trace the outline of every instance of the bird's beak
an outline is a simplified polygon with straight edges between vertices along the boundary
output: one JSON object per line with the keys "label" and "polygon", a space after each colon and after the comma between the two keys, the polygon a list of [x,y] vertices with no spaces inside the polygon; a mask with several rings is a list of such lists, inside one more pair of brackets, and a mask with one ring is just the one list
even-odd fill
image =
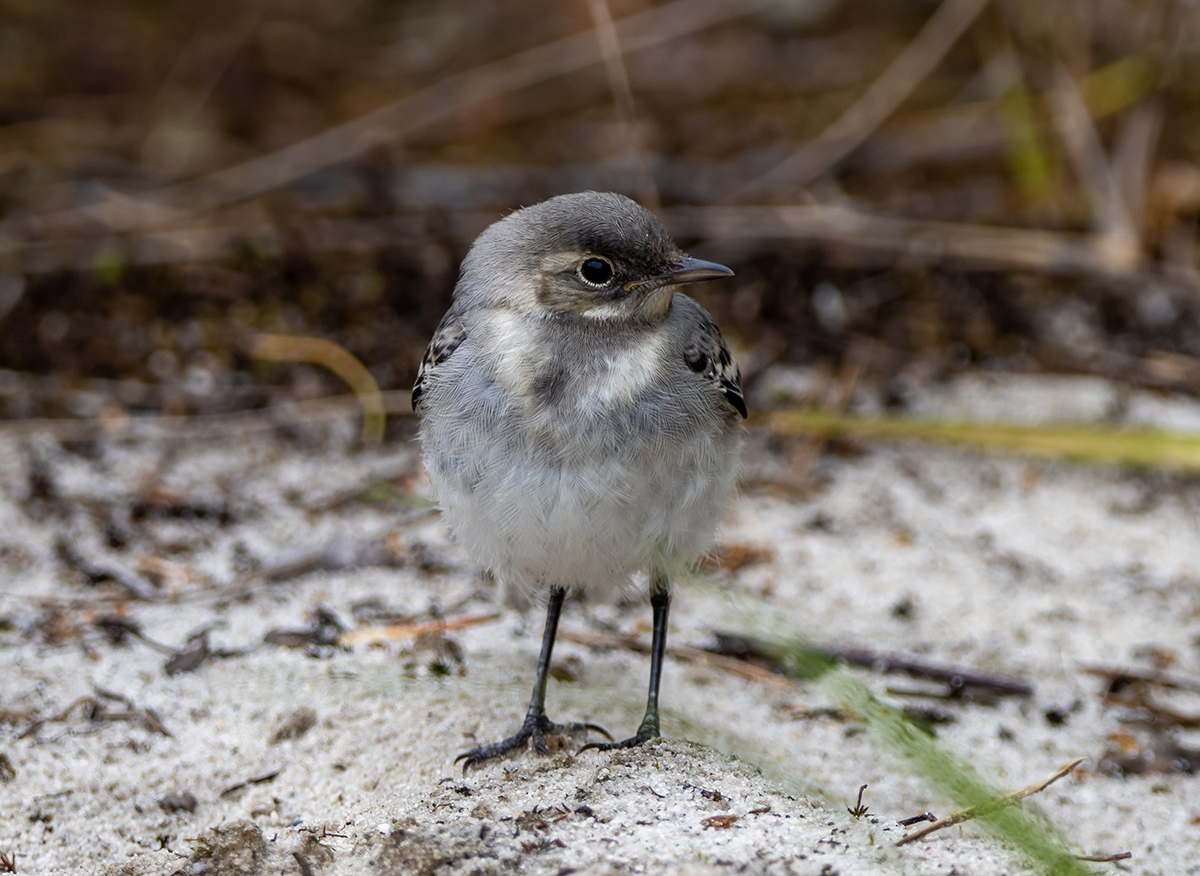
{"label": "bird's beak", "polygon": [[675,285],[722,278],[735,275],[733,271],[728,267],[715,263],[688,257],[684,257],[677,263],[672,265],[666,270],[656,275],[653,279],[662,285]]}
{"label": "bird's beak", "polygon": [[664,271],[629,284],[625,288],[626,292],[637,297],[636,313],[650,322],[664,318],[669,310],[674,294],[673,287],[680,284],[728,277],[734,274],[732,270],[722,265],[688,257],[683,257]]}

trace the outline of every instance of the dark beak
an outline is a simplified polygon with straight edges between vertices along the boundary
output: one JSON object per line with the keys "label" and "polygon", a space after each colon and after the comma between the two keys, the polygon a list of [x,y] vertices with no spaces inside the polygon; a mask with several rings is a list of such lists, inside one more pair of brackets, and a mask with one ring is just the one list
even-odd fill
{"label": "dark beak", "polygon": [[683,257],[678,263],[672,265],[666,270],[656,275],[653,279],[662,285],[672,285],[717,279],[734,275],[734,271],[720,264],[687,257]]}

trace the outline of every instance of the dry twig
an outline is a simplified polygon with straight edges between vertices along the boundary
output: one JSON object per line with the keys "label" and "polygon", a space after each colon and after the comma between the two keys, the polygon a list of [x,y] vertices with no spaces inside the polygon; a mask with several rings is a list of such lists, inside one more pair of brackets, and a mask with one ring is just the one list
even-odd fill
{"label": "dry twig", "polygon": [[1076,174],[1087,195],[1092,214],[1093,224],[1112,265],[1135,269],[1140,259],[1140,243],[1136,229],[1117,181],[1111,169],[1101,141],[1077,87],[1068,73],[1061,68],[1057,71],[1055,86],[1046,93],[1052,110],[1051,114]]}
{"label": "dry twig", "polygon": [[[823,400],[822,409],[828,412],[839,415],[845,413],[863,373],[864,365],[862,357],[854,355],[853,350],[840,374],[826,386]],[[793,484],[798,488],[809,486],[812,470],[828,441],[827,436],[814,435],[808,437],[791,455],[789,473]]]}
{"label": "dry twig", "polygon": [[742,189],[737,195],[741,199],[791,185],[807,185],[829,170],[870,135],[932,70],[981,11],[987,0],[944,0],[922,29],[856,103],[819,135],[783,162]]}
{"label": "dry twig", "polygon": [[[666,652],[670,656],[690,662],[699,662],[752,680],[765,682],[780,687],[793,687],[792,682],[780,675],[753,664],[687,646],[669,645]],[[560,630],[558,634],[559,639],[594,648],[623,649],[645,654],[650,652],[650,645],[632,636],[620,636],[608,633],[580,632]]]}
{"label": "dry twig", "polygon": [[1086,758],[1080,757],[1062,767],[1048,778],[1028,786],[1001,796],[989,802],[957,811],[901,838],[896,844],[898,846],[908,844],[919,840],[932,833],[950,826],[984,815],[1001,807],[1010,805],[1024,798],[1039,792],[1076,769]]}
{"label": "dry twig", "polygon": [[1178,728],[1191,729],[1200,728],[1200,714],[1189,714],[1156,702],[1145,689],[1121,693],[1106,693],[1102,698],[1106,704],[1131,710],[1131,714],[1123,718],[1123,722],[1129,724],[1143,724],[1158,728]]}
{"label": "dry twig", "polygon": [[[1059,275],[1090,275],[1134,281],[1140,290],[1147,282],[1167,280],[1193,287],[1200,283],[1195,270],[1148,260],[1133,262],[1103,236],[1068,232],[899,218],[836,205],[810,204],[772,207],[677,207],[663,211],[663,219],[675,237],[757,241],[790,240],[836,247],[853,254],[857,263],[887,259],[934,265],[955,264],[968,269],[1036,271]],[[225,257],[241,242],[270,257],[286,251],[285,233],[270,225],[210,227],[197,223],[187,227],[99,237],[78,237],[17,245],[12,251],[15,269],[26,275],[66,270],[91,270],[100,256],[117,251],[128,266],[212,261]],[[423,218],[401,216],[367,220],[322,219],[307,224],[301,231],[305,248],[312,252],[352,251],[366,247],[382,248],[425,233]],[[451,213],[447,218],[452,236],[468,242],[497,215],[493,212]]]}
{"label": "dry twig", "polygon": [[[35,718],[32,723],[17,736],[18,739],[34,736],[46,723],[64,723],[70,720],[72,713],[77,713],[86,721],[94,723],[109,722],[129,722],[139,725],[148,732],[168,737],[173,736],[165,727],[156,712],[151,708],[138,708],[126,697],[96,688],[96,696],[83,696],[75,700],[56,715],[46,718]],[[114,701],[121,705],[121,709],[110,709],[107,701]]]}
{"label": "dry twig", "polygon": [[885,217],[833,204],[771,207],[681,207],[665,211],[665,222],[675,236],[727,240],[789,239],[848,247],[863,254],[873,253],[928,264],[958,263],[977,268],[1039,271],[1051,274],[1150,278],[1145,265],[1139,268],[1097,235]]}
{"label": "dry twig", "polygon": [[1133,107],[1122,117],[1110,164],[1113,177],[1124,202],[1129,219],[1133,224],[1133,231],[1140,236],[1143,229],[1147,186],[1153,159],[1162,131],[1166,113],[1165,103],[1156,95]]}
{"label": "dry twig", "polygon": [[498,612],[476,615],[463,615],[418,623],[401,624],[378,628],[358,630],[340,635],[339,643],[343,645],[374,644],[455,630],[492,621],[500,617]]}
{"label": "dry twig", "polygon": [[[218,599],[223,601],[240,598],[261,587],[274,585],[317,570],[335,570],[353,566],[363,567],[396,565],[398,559],[388,545],[376,539],[355,540],[335,538],[317,550],[306,552],[245,575],[218,589],[198,591],[178,597],[178,602],[193,599]],[[406,512],[391,518],[391,531],[418,525],[438,514],[436,506]]]}
{"label": "dry twig", "polygon": [[[944,683],[953,695],[960,696],[973,689],[997,696],[1030,696],[1034,688],[1019,679],[976,672],[858,648],[812,648],[813,652],[827,658],[883,674],[898,672],[917,678]],[[777,658],[770,647],[759,641],[739,634],[715,631],[718,654],[743,662],[752,661],[761,668],[778,665]]]}
{"label": "dry twig", "polygon": [[1121,667],[1087,663],[1081,663],[1078,668],[1085,673],[1105,678],[1111,685],[1134,681],[1147,683],[1166,688],[1196,692],[1200,692],[1200,680],[1156,670],[1141,669],[1132,667]]}
{"label": "dry twig", "polygon": [[[177,209],[204,212],[270,191],[325,168],[356,157],[373,148],[395,142],[419,130],[486,101],[588,67],[602,60],[601,50],[591,30],[542,45],[444,79],[425,89],[308,139],[195,180],[171,186],[138,200],[118,194],[87,208],[0,223],[0,230],[18,239],[49,233],[93,233],[97,223],[111,231],[132,231],[149,228],[178,217]],[[752,12],[758,4],[741,0],[679,0],[626,17],[615,23],[615,31],[626,54],[644,50]]]}
{"label": "dry twig", "polygon": [[618,118],[625,132],[630,157],[636,179],[639,198],[643,205],[655,212],[661,211],[661,200],[652,174],[646,159],[637,125],[637,112],[618,34],[611,15],[607,0],[587,0],[613,96]]}
{"label": "dry twig", "polygon": [[[358,398],[352,395],[310,400],[237,413],[188,416],[116,416],[103,414],[99,417],[74,419],[37,419],[6,421],[0,425],[0,436],[14,439],[36,434],[50,434],[63,441],[107,439],[174,440],[183,438],[197,440],[216,438],[221,439],[273,429],[285,422],[312,422],[354,415],[362,408]],[[393,416],[411,414],[411,392],[406,390],[380,392],[379,399],[382,410]]]}
{"label": "dry twig", "polygon": [[1127,851],[1118,853],[1095,855],[1077,855],[1076,859],[1083,862],[1105,863],[1116,862],[1132,858],[1132,853]]}
{"label": "dry twig", "polygon": [[248,336],[247,347],[254,357],[276,361],[298,361],[318,364],[332,371],[353,390],[363,409],[363,438],[366,443],[377,444],[382,441],[386,423],[386,415],[378,383],[363,363],[343,347],[327,339],[259,333]]}

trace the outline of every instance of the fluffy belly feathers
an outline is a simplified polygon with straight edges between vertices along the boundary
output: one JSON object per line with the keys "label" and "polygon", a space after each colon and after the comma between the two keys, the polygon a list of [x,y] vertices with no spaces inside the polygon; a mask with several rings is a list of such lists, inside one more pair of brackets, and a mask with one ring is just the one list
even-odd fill
{"label": "fluffy belly feathers", "polygon": [[525,454],[512,454],[511,441],[492,436],[477,443],[469,466],[450,448],[426,448],[426,465],[448,523],[458,540],[473,556],[494,571],[506,586],[533,592],[551,585],[594,591],[611,597],[625,585],[633,573],[653,566],[674,573],[701,553],[711,540],[719,514],[734,486],[736,453],[720,452],[722,445],[738,441],[741,435],[698,433],[662,452],[652,444],[633,443],[600,456],[591,447],[586,458],[565,462],[563,448],[537,450],[536,440]]}

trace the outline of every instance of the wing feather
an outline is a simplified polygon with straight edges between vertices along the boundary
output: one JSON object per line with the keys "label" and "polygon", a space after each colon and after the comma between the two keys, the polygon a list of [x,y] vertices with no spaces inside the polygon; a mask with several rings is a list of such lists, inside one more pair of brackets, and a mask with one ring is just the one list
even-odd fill
{"label": "wing feather", "polygon": [[412,391],[412,404],[414,411],[420,413],[420,399],[435,368],[448,359],[467,337],[465,329],[455,320],[444,320],[435,333],[424,355]]}
{"label": "wing feather", "polygon": [[685,361],[693,371],[714,383],[732,407],[745,419],[748,413],[742,388],[740,369],[730,353],[717,326],[709,320],[702,324],[696,338],[685,350]]}

